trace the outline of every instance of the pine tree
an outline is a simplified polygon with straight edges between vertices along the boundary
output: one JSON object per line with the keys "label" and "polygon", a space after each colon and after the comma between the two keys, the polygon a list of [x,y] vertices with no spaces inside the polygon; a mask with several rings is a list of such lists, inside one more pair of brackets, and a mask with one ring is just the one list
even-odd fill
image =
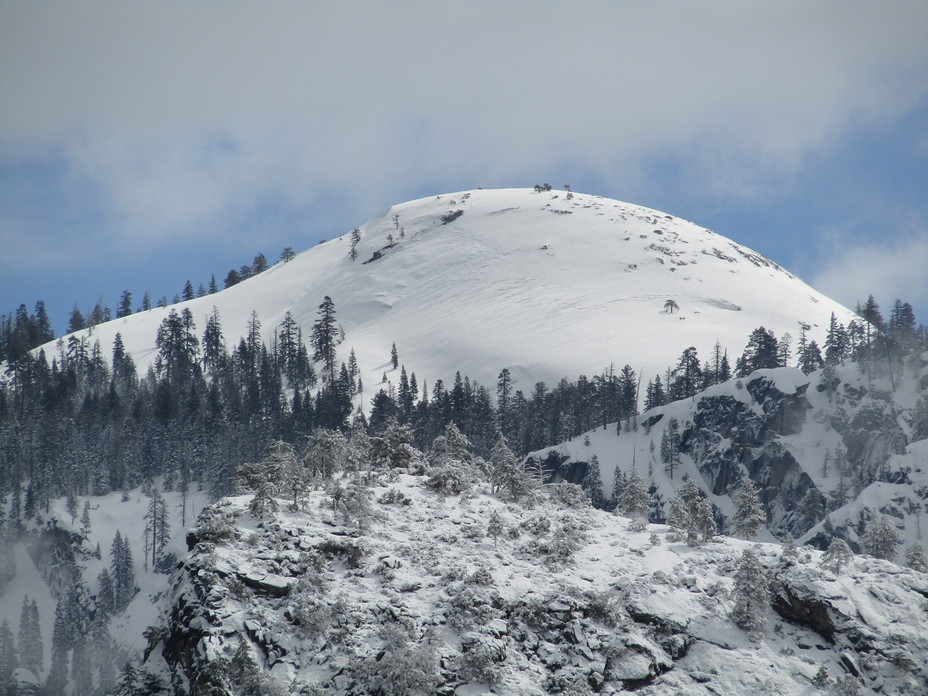
{"label": "pine tree", "polygon": [[490,453],[491,473],[491,480],[493,492],[505,500],[514,501],[520,500],[530,493],[532,486],[531,482],[519,466],[516,456],[508,446],[504,436],[501,431]]}
{"label": "pine tree", "polygon": [[586,470],[581,486],[586,493],[593,506],[597,508],[602,508],[606,502],[603,493],[603,485],[600,467],[597,455],[593,454]]}
{"label": "pine tree", "polygon": [[185,283],[182,294],[183,301],[188,301],[194,299],[195,295],[193,286],[190,280],[187,280]]}
{"label": "pine tree", "polygon": [[152,569],[157,566],[157,562],[169,540],[170,524],[165,501],[157,487],[152,493],[145,515],[145,529],[146,547],[150,554],[150,561]]}
{"label": "pine tree", "polygon": [[124,290],[121,296],[119,304],[117,309],[116,316],[118,318],[126,317],[132,315],[132,293],[128,290]]}
{"label": "pine tree", "polygon": [[312,330],[311,343],[313,350],[313,361],[323,362],[323,375],[326,380],[333,380],[335,376],[336,348],[338,341],[338,329],[335,317],[335,308],[334,303],[329,296],[325,296],[317,311],[319,318],[314,322]]}
{"label": "pine tree", "polygon": [[767,520],[760,502],[757,491],[751,479],[744,477],[742,481],[742,485],[735,496],[735,508],[733,518],[735,535],[748,539],[752,539]]}
{"label": "pine tree", "polygon": [[[666,523],[685,534],[688,545],[693,546],[697,545],[701,531],[706,535],[706,529],[711,529],[706,514],[705,506],[700,503],[703,497],[697,485],[693,479],[688,479],[671,502],[671,510]],[[714,529],[709,533],[714,535]],[[709,509],[711,518],[711,505]]]}
{"label": "pine tree", "polygon": [[928,559],[926,555],[924,547],[918,542],[914,542],[906,548],[905,561],[905,566],[910,569],[923,573],[928,573]]}
{"label": "pine tree", "polygon": [[762,326],[753,331],[743,354],[739,362],[740,366],[738,377],[746,377],[758,369],[774,368],[780,366],[780,351],[777,339],[773,332]]}
{"label": "pine tree", "polygon": [[0,623],[0,693],[5,694],[15,694],[15,690],[13,674],[19,665],[14,637],[7,619],[3,619],[2,623]]}
{"label": "pine tree", "polygon": [[665,470],[669,475],[673,480],[675,470],[679,467],[681,460],[679,449],[680,440],[678,423],[676,419],[670,418],[662,435],[660,447],[660,451],[661,459],[665,466]]}
{"label": "pine tree", "polygon": [[397,369],[399,365],[398,358],[398,354],[395,342],[393,342],[391,349],[391,364],[393,369]]}
{"label": "pine tree", "polygon": [[134,566],[129,541],[117,530],[111,549],[111,575],[113,579],[114,591],[114,608],[116,612],[120,612],[127,607],[135,592],[135,583]]}
{"label": "pine tree", "polygon": [[91,530],[90,509],[90,505],[89,500],[85,500],[81,517],[81,535],[88,539]]}
{"label": "pine tree", "polygon": [[842,569],[853,557],[853,553],[850,548],[844,540],[838,537],[833,537],[828,549],[824,552],[821,559],[824,566],[831,569],[836,573],[840,573]]}
{"label": "pine tree", "polygon": [[717,525],[715,519],[712,503],[705,496],[700,496],[696,508],[696,522],[697,528],[702,535],[702,540],[706,542],[711,541],[713,537],[717,534]]}
{"label": "pine tree", "polygon": [[99,573],[98,578],[97,607],[99,611],[108,616],[116,611],[116,606],[113,580],[109,570],[105,566]]}
{"label": "pine tree", "polygon": [[35,600],[29,600],[28,596],[24,596],[20,617],[18,637],[21,667],[32,671],[38,678],[43,670],[44,659],[38,608]]}
{"label": "pine tree", "polygon": [[824,346],[824,364],[832,366],[838,365],[847,356],[848,348],[848,337],[845,327],[837,321],[834,313],[832,312],[830,318],[829,325]]}
{"label": "pine tree", "polygon": [[894,525],[889,522],[885,515],[880,514],[870,519],[862,541],[864,549],[868,554],[877,558],[893,561],[896,556],[896,548],[900,543],[899,535]]}
{"label": "pine tree", "polygon": [[647,520],[651,505],[651,498],[637,469],[633,469],[627,480],[623,491],[618,499],[617,511],[633,519]]}
{"label": "pine tree", "polygon": [[766,621],[766,614],[769,601],[769,590],[767,574],[755,553],[750,549],[745,549],[738,563],[732,592],[733,606],[729,617],[737,626],[747,631],[753,640],[758,640]]}
{"label": "pine tree", "polygon": [[497,548],[497,543],[498,537],[504,533],[505,527],[502,519],[498,511],[494,509],[488,520],[487,527],[487,535],[493,538],[494,548]]}

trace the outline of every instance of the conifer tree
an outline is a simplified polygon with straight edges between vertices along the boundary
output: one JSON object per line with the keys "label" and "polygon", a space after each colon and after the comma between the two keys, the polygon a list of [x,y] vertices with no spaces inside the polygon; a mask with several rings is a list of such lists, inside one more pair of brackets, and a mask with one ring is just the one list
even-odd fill
{"label": "conifer tree", "polygon": [[647,520],[651,505],[651,498],[637,469],[633,469],[627,480],[623,491],[618,500],[617,511],[633,519]]}
{"label": "conifer tree", "polygon": [[840,573],[842,569],[853,557],[853,552],[844,540],[839,537],[833,537],[828,548],[823,554],[821,559],[824,566],[830,568],[836,573]]}
{"label": "conifer tree", "polygon": [[494,548],[497,548],[497,539],[504,533],[505,529],[502,519],[498,511],[494,509],[488,520],[487,527],[487,535],[493,538]]}
{"label": "conifer tree", "polygon": [[767,520],[760,502],[758,494],[752,480],[745,476],[741,487],[735,495],[735,508],[733,518],[735,535],[748,539],[752,539]]}
{"label": "conifer tree", "polygon": [[928,558],[926,555],[924,547],[918,542],[914,542],[906,548],[905,561],[905,566],[910,569],[923,573],[928,573]]}
{"label": "conifer tree", "polygon": [[335,317],[335,304],[329,296],[325,296],[317,311],[319,318],[314,322],[312,330],[311,343],[313,350],[313,360],[323,364],[323,376],[328,381],[335,379],[336,348],[338,341],[338,329]]}
{"label": "conifer tree", "polygon": [[5,694],[16,694],[13,674],[19,665],[14,636],[7,619],[3,619],[2,623],[0,623],[0,693]]}
{"label": "conifer tree", "polygon": [[757,640],[766,623],[766,614],[769,601],[769,591],[767,574],[755,553],[750,549],[745,549],[739,561],[735,576],[734,586],[732,592],[733,606],[729,616],[735,624],[749,633],[753,640]]}
{"label": "conifer tree", "polygon": [[165,500],[157,488],[152,493],[144,518],[146,523],[145,528],[146,547],[150,554],[151,567],[156,567],[157,562],[169,540],[170,526]]}
{"label": "conifer tree", "polygon": [[517,501],[528,495],[531,489],[531,482],[519,466],[515,455],[509,447],[501,431],[490,453],[491,473],[491,480],[493,492],[506,500]]}
{"label": "conifer tree", "polygon": [[109,570],[105,566],[100,572],[98,576],[97,609],[105,615],[110,615],[115,611],[116,607],[113,580]]}
{"label": "conifer tree", "polygon": [[896,548],[900,542],[899,536],[895,526],[891,524],[885,515],[880,514],[870,519],[862,541],[864,549],[869,555],[886,560],[894,560],[896,556]]}
{"label": "conifer tree", "polygon": [[397,369],[399,365],[398,358],[398,354],[395,342],[393,342],[391,349],[391,364],[393,369]]}
{"label": "conifer tree", "polygon": [[581,486],[586,493],[593,506],[597,508],[602,508],[605,503],[603,492],[603,486],[600,467],[597,455],[593,454],[586,470]]}
{"label": "conifer tree", "polygon": [[91,530],[90,511],[90,505],[89,500],[85,500],[82,511],[81,522],[81,535],[88,539]]}
{"label": "conifer tree", "polygon": [[678,423],[676,419],[670,418],[662,435],[660,447],[660,451],[661,459],[665,466],[665,470],[669,475],[672,480],[674,477],[674,473],[679,466],[681,461],[679,446],[680,440]]}
{"label": "conifer tree", "polygon": [[38,608],[35,600],[30,600],[28,596],[24,596],[20,617],[18,636],[20,663],[23,668],[31,670],[36,677],[40,676],[43,669],[44,659]]}
{"label": "conifer tree", "polygon": [[684,533],[688,546],[696,546],[699,540],[699,533],[708,527],[708,522],[705,518],[705,510],[699,508],[702,495],[697,485],[693,479],[688,479],[671,502],[671,509],[667,522],[671,526]]}
{"label": "conifer tree", "polygon": [[113,579],[114,593],[114,609],[118,613],[127,607],[135,592],[135,585],[134,566],[129,541],[117,530],[111,549],[111,575]]}

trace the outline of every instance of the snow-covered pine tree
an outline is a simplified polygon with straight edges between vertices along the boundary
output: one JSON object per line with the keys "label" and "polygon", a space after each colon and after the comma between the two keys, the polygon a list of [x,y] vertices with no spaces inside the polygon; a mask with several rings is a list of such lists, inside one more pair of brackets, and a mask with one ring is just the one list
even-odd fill
{"label": "snow-covered pine tree", "polygon": [[766,614],[769,602],[769,584],[767,574],[755,553],[750,549],[744,549],[737,568],[732,592],[733,606],[729,616],[735,624],[749,633],[753,641],[757,640],[766,622]]}
{"label": "snow-covered pine tree", "polygon": [[647,521],[651,505],[651,497],[637,469],[633,469],[618,500],[617,511],[633,519],[643,522]]}
{"label": "snow-covered pine tree", "polygon": [[782,542],[782,548],[779,562],[781,566],[789,566],[794,565],[798,557],[798,553],[795,540],[791,534],[787,533]]}
{"label": "snow-covered pine tree", "polygon": [[864,549],[869,555],[882,559],[893,561],[896,556],[896,548],[900,542],[898,533],[894,525],[884,515],[880,514],[870,519],[862,541]]}
{"label": "snow-covered pine tree", "polygon": [[91,530],[90,511],[90,505],[89,500],[85,500],[82,512],[81,521],[81,535],[88,539]]}
{"label": "snow-covered pine tree", "polygon": [[311,338],[311,345],[313,349],[313,361],[323,362],[323,376],[327,382],[335,378],[336,350],[339,340],[337,323],[335,319],[335,304],[329,296],[325,296],[317,311],[319,318],[313,323]]}
{"label": "snow-covered pine tree", "polygon": [[[688,479],[671,502],[671,508],[667,523],[685,536],[688,545],[693,546],[698,544],[700,532],[706,530],[705,510],[700,510],[700,502],[703,498],[698,486],[693,479]],[[715,533],[713,528],[711,533]]]}
{"label": "snow-covered pine tree", "polygon": [[928,559],[926,556],[924,547],[919,542],[912,542],[906,550],[905,559],[905,566],[910,569],[923,573],[928,573]]}
{"label": "snow-covered pine tree", "polygon": [[488,520],[487,527],[487,535],[493,538],[494,548],[497,548],[497,541],[500,535],[502,535],[505,530],[504,524],[502,518],[497,510],[494,509]]}
{"label": "snow-covered pine tree", "polygon": [[674,477],[674,473],[680,464],[681,458],[679,450],[680,439],[679,432],[679,425],[676,419],[670,418],[662,435],[660,446],[660,456],[665,466],[665,470],[672,480]]}
{"label": "snow-covered pine tree", "polygon": [[853,552],[844,540],[838,537],[834,537],[829,545],[828,549],[824,552],[821,559],[824,566],[830,568],[836,573],[840,573],[842,569],[853,557]]}
{"label": "snow-covered pine tree", "polygon": [[111,549],[111,573],[113,580],[115,601],[114,608],[117,613],[126,608],[134,595],[135,589],[134,566],[129,541],[117,530]]}
{"label": "snow-covered pine tree", "polygon": [[16,694],[13,672],[18,668],[19,664],[14,636],[7,619],[3,619],[0,625],[0,693],[5,694]]}
{"label": "snow-covered pine tree", "polygon": [[98,576],[98,588],[96,605],[98,611],[107,616],[111,614],[115,611],[115,600],[113,580],[109,570],[105,566],[100,572]]}
{"label": "snow-covered pine tree", "polygon": [[35,600],[30,600],[28,596],[24,596],[20,617],[18,636],[20,664],[23,668],[28,669],[38,678],[43,670],[44,659],[38,608]]}
{"label": "snow-covered pine tree", "polygon": [[144,518],[145,522],[145,538],[146,550],[150,554],[150,565],[154,568],[166,545],[169,540],[170,524],[165,501],[159,490],[155,488],[152,493]]}
{"label": "snow-covered pine tree", "polygon": [[589,463],[581,485],[585,492],[589,498],[592,505],[597,508],[602,508],[606,502],[603,493],[603,487],[599,462],[597,455],[593,454]]}
{"label": "snow-covered pine tree", "polygon": [[714,515],[712,503],[705,496],[700,496],[696,508],[696,524],[699,531],[702,535],[702,540],[706,542],[710,541],[717,534],[717,526]]}
{"label": "snow-covered pine tree", "polygon": [[733,515],[734,534],[747,539],[753,538],[766,521],[766,517],[762,508],[756,488],[751,479],[745,476],[739,489],[735,495],[735,509]]}
{"label": "snow-covered pine tree", "polygon": [[504,435],[501,431],[490,453],[491,477],[492,489],[495,494],[508,501],[516,501],[520,500],[529,494],[533,488],[531,480],[519,466],[516,456],[508,446]]}

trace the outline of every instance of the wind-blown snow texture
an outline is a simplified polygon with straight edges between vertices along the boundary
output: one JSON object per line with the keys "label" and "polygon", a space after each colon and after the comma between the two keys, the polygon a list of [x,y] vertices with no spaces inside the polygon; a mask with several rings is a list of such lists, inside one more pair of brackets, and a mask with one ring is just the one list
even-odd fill
{"label": "wind-blown snow texture", "polygon": [[[147,669],[173,670],[175,684],[220,685],[252,660],[252,676],[264,694],[285,686],[299,693],[352,694],[522,694],[621,692],[632,689],[647,695],[771,694],[830,693],[811,684],[820,668],[864,693],[926,693],[925,655],[928,648],[928,576],[874,559],[856,558],[838,575],[823,567],[820,552],[802,549],[794,561],[781,560],[782,546],[722,539],[694,548],[673,540],[666,526],[652,525],[642,532],[628,532],[629,520],[593,509],[560,504],[570,493],[559,489],[530,508],[507,504],[483,492],[445,499],[423,487],[424,478],[402,475],[372,483],[373,511],[361,525],[334,513],[328,493],[313,493],[304,512],[284,512],[260,522],[247,514],[249,496],[227,499],[215,507],[174,581],[167,633],[151,649]],[[760,611],[761,633],[753,639],[729,620],[734,573],[745,548],[754,548],[771,584],[771,600]],[[493,536],[489,524],[495,513],[502,522]]]}
{"label": "wind-blown snow texture", "polygon": [[[831,311],[845,324],[853,315],[776,264],[745,247],[690,222],[653,210],[592,195],[512,189],[471,191],[428,198],[397,205],[361,227],[356,260],[351,261],[349,233],[322,244],[226,290],[172,306],[178,310],[189,307],[201,333],[214,306],[218,308],[228,346],[236,345],[253,310],[258,313],[267,342],[289,310],[307,336],[323,296],[331,296],[347,338],[339,348],[339,361],[355,348],[364,385],[375,385],[388,368],[391,346],[395,341],[401,362],[421,380],[452,379],[456,370],[492,387],[501,369],[508,366],[518,388],[528,391],[539,380],[552,384],[562,378],[598,374],[611,363],[629,364],[646,378],[664,372],[687,346],[695,346],[705,359],[717,341],[728,350],[732,365],[757,326],[798,337],[800,321],[812,326],[808,337],[822,342]],[[156,330],[171,308],[158,308],[97,326],[92,335],[107,352],[117,331],[142,372],[154,358]],[[680,311],[665,311],[666,300],[675,300]],[[52,343],[45,353],[55,355]]]}

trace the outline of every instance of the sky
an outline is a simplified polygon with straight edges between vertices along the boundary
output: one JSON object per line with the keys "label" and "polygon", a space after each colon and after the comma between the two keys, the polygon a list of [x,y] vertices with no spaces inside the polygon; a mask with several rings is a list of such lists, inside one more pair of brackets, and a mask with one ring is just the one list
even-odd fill
{"label": "sky", "polygon": [[274,261],[286,245],[300,251],[359,226],[396,202],[478,187],[529,187],[542,182],[652,207],[696,222],[768,256],[850,308],[873,293],[887,313],[896,297],[911,302],[921,323],[928,321],[928,1],[874,2],[852,0],[652,2],[446,1],[335,2],[134,0],[129,2],[0,0],[0,314],[43,299],[59,335],[74,304],[86,313],[101,299],[114,310],[124,289],[138,306],[144,292],[172,298],[189,278],[195,287],[250,262],[259,251]]}

